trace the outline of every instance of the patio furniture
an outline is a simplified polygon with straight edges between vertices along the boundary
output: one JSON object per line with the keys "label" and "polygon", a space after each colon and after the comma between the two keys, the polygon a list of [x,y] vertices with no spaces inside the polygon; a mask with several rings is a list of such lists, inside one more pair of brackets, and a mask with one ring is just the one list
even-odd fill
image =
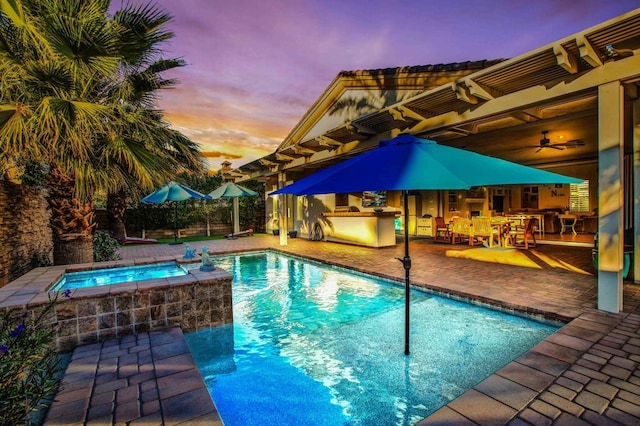
{"label": "patio furniture", "polygon": [[573,235],[577,235],[577,232],[575,231],[575,227],[577,220],[577,216],[569,214],[562,214],[558,216],[560,220],[561,224],[561,229],[560,234],[564,234],[564,232],[570,229]]}
{"label": "patio furniture", "polygon": [[530,240],[533,247],[536,247],[537,245],[535,237],[536,227],[536,219],[530,218],[526,218],[523,226],[516,225],[509,233],[509,240],[510,245],[517,247],[523,247],[528,250],[530,244]]}
{"label": "patio furniture", "polygon": [[435,220],[436,225],[435,226],[435,232],[434,241],[438,242],[442,242],[451,243],[451,237],[452,239],[451,231],[448,224],[445,221],[443,217],[436,217]]}
{"label": "patio furniture", "polygon": [[471,237],[471,229],[470,231],[471,224],[470,220],[465,218],[453,218],[453,224],[451,233],[452,235],[452,244],[456,244],[462,242],[469,241]]}
{"label": "patio furniture", "polygon": [[491,224],[491,218],[487,217],[472,217],[472,238],[469,239],[469,245],[474,246],[476,239],[482,239],[484,245],[484,240],[487,239],[489,248],[493,247],[496,239],[499,245],[500,237],[499,230]]}
{"label": "patio furniture", "polygon": [[227,239],[235,239],[238,237],[247,236],[251,236],[255,233],[254,232],[253,228],[249,228],[248,230],[238,232],[229,234],[224,237]]}
{"label": "patio furniture", "polygon": [[501,246],[506,246],[508,242],[509,238],[509,233],[514,222],[508,218],[503,216],[495,216],[491,217],[491,226],[496,230],[499,237],[499,242]]}
{"label": "patio furniture", "polygon": [[120,241],[122,245],[129,244],[153,244],[157,243],[157,239],[148,238],[134,237],[130,237],[126,236],[128,237],[123,237]]}

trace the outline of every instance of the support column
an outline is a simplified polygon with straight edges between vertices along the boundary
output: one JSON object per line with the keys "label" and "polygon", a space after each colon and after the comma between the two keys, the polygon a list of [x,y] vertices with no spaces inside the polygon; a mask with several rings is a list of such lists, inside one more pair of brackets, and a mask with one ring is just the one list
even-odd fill
{"label": "support column", "polygon": [[633,138],[632,142],[633,146],[633,171],[634,181],[633,185],[634,201],[634,216],[633,221],[634,225],[633,244],[633,271],[634,281],[636,284],[640,283],[640,98],[633,101]]}
{"label": "support column", "polygon": [[[288,213],[289,209],[288,202],[288,198],[287,194],[279,194],[278,197],[279,219],[279,241],[281,246],[286,246],[288,242],[287,240],[288,236]],[[283,188],[286,184],[286,175],[283,171],[278,174],[278,188]]]}
{"label": "support column", "polygon": [[240,232],[239,209],[239,198],[234,196],[233,201],[233,233],[235,234]]}
{"label": "support column", "polygon": [[623,282],[622,275],[624,240],[623,217],[623,145],[624,91],[622,85],[616,81],[598,87],[598,109],[599,173],[598,179],[599,197],[598,208],[599,214],[598,237],[598,309],[616,313],[620,312],[623,308]]}

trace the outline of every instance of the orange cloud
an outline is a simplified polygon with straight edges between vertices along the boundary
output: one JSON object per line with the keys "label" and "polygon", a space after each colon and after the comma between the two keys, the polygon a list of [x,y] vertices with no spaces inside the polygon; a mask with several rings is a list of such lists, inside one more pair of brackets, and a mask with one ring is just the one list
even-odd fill
{"label": "orange cloud", "polygon": [[219,151],[204,151],[200,153],[205,157],[208,158],[215,158],[234,159],[238,159],[242,158],[242,155]]}

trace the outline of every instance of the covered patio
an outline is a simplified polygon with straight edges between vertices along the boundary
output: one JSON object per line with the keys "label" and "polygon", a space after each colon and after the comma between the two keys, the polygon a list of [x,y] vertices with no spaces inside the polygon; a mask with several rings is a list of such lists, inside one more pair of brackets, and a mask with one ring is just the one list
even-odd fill
{"label": "covered patio", "polygon": [[[633,245],[632,277],[640,278],[640,251],[637,246],[640,218],[638,202],[638,162],[633,153],[638,151],[640,56],[640,8],[514,58],[388,69],[341,72],[288,135],[275,152],[232,171],[232,175],[240,181],[258,179],[266,182],[267,192],[284,187],[333,164],[343,161],[404,133],[446,145],[554,172],[584,179],[584,188],[578,189],[560,185],[489,186],[466,191],[415,191],[409,202],[410,215],[406,225],[414,229],[417,221],[426,214],[448,220],[452,217],[520,213],[537,215],[549,234],[562,232],[572,217],[587,217],[590,232],[599,234],[598,309],[614,313],[624,310],[622,276],[626,245]],[[312,237],[317,227],[328,221],[328,230],[336,220],[325,220],[326,215],[357,207],[359,216],[374,215],[373,208],[364,206],[364,194],[345,193],[314,197],[279,196],[277,200],[267,200],[269,219],[267,229],[280,230],[281,245],[288,245],[287,232],[294,229],[301,237]],[[349,113],[335,110],[336,101],[357,99],[365,92],[372,96],[379,94],[385,103],[373,112]],[[386,193],[388,210],[401,211],[403,207],[398,193]],[[580,202],[573,200],[571,192],[585,191]]]}

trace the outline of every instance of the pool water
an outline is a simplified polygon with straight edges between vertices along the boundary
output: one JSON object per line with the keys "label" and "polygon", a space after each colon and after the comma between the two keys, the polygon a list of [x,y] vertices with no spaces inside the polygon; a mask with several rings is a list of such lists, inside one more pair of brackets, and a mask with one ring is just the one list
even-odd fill
{"label": "pool water", "polygon": [[413,425],[474,386],[557,330],[557,326],[415,291],[411,294],[411,355],[404,356],[404,288],[376,278],[273,253],[261,253],[215,258],[215,264],[233,274],[234,324],[186,334],[186,340],[226,426],[241,425]]}
{"label": "pool water", "polygon": [[52,287],[50,291],[82,288],[115,284],[184,275],[188,274],[187,269],[175,262],[164,262],[145,265],[110,268],[77,272],[65,273],[61,279]]}

